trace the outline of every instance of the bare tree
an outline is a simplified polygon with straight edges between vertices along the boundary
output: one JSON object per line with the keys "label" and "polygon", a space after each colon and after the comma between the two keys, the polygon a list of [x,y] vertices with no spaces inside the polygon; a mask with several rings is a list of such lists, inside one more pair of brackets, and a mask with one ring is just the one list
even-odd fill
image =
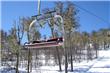
{"label": "bare tree", "polygon": [[24,31],[24,25],[22,25],[21,20],[20,18],[17,25],[17,23],[18,22],[14,21],[14,26],[11,28],[10,33],[8,37],[8,42],[9,40],[8,44],[9,43],[11,48],[13,49],[13,53],[15,54],[17,59],[16,64],[16,73],[19,73],[18,69],[19,65],[19,54],[21,47],[21,42],[23,37]]}

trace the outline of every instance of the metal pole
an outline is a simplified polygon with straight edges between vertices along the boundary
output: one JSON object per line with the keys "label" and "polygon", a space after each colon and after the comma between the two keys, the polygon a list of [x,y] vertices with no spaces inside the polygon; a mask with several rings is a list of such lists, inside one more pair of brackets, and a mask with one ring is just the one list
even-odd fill
{"label": "metal pole", "polygon": [[38,16],[40,13],[40,0],[38,0]]}

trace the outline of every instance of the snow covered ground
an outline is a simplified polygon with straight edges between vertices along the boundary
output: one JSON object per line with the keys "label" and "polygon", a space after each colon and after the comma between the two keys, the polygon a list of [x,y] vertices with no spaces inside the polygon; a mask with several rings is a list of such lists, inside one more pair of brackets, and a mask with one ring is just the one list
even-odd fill
{"label": "snow covered ground", "polygon": [[[100,50],[99,53],[99,57],[98,58],[91,61],[83,61],[79,63],[77,62],[78,63],[74,62],[73,64],[74,68],[73,72],[70,72],[70,64],[68,68],[68,73],[110,73],[110,49],[107,50]],[[64,71],[61,72],[57,71],[59,70],[58,66],[43,66],[38,69],[33,69],[31,73],[65,73],[64,70],[64,66],[62,64],[62,70]],[[0,73],[15,73],[15,70],[14,69],[10,70],[9,68],[1,67],[0,68]],[[22,69],[18,69],[20,70],[20,73],[26,73],[26,70]]]}

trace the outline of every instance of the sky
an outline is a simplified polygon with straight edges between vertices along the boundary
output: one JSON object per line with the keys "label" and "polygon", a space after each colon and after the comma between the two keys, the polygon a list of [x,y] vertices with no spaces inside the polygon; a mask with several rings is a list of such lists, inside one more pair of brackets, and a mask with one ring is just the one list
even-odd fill
{"label": "sky", "polygon": [[[96,31],[100,29],[101,28],[110,28],[110,1],[71,1],[77,6],[75,6],[78,11],[77,18],[78,21],[80,25],[80,28],[78,30],[81,32],[85,31],[90,33],[91,32],[94,30],[96,30]],[[19,17],[30,17],[34,15],[37,15],[37,1],[1,1],[1,27],[0,29],[2,29],[6,31],[7,33],[13,25],[13,21],[19,19]],[[55,4],[55,2],[53,1],[47,1],[43,0],[45,1],[41,1],[41,10],[40,8],[41,12],[44,8],[53,8]],[[41,34],[42,36],[44,35],[49,36],[51,35],[49,27],[47,25],[42,29],[40,29]]]}

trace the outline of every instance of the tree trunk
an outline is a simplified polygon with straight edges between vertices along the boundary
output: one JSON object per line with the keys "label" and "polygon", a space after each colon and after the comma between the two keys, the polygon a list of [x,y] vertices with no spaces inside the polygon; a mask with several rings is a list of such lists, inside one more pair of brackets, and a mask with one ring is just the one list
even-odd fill
{"label": "tree trunk", "polygon": [[65,73],[68,73],[67,69],[68,67],[67,56],[67,51],[64,47],[65,51]]}
{"label": "tree trunk", "polygon": [[73,71],[73,64],[72,53],[71,56],[71,71]]}
{"label": "tree trunk", "polygon": [[98,49],[99,47],[98,46],[100,45],[96,44],[95,44],[96,56],[97,59],[98,57]]}
{"label": "tree trunk", "polygon": [[98,49],[96,47],[96,58],[98,58]]}
{"label": "tree trunk", "polygon": [[62,71],[61,65],[61,61],[58,48],[57,46],[56,49],[58,59],[59,67],[59,71]]}
{"label": "tree trunk", "polygon": [[104,40],[104,51],[106,48],[106,42]]}
{"label": "tree trunk", "polygon": [[19,53],[20,52],[16,53],[17,58],[16,65],[16,73],[19,73],[18,67],[19,65]]}
{"label": "tree trunk", "polygon": [[71,42],[72,44],[71,39],[71,33],[69,33],[70,42],[69,40],[70,48],[70,55],[71,67],[71,71],[73,71],[73,59],[72,56],[73,58],[72,53],[72,47]]}
{"label": "tree trunk", "polygon": [[71,66],[71,71],[73,71],[73,59],[72,52],[72,48],[70,46],[70,54]]}
{"label": "tree trunk", "polygon": [[[30,73],[30,57],[31,53],[29,47],[28,50],[28,64],[27,71],[28,69],[27,73]],[[28,41],[30,40],[29,34],[29,30],[28,33],[27,31]]]}
{"label": "tree trunk", "polygon": [[30,49],[28,49],[28,72],[26,73],[30,73]]}
{"label": "tree trunk", "polygon": [[[16,54],[17,58],[16,67],[16,73],[19,73],[18,66],[19,68],[19,49],[18,47],[18,52]],[[18,45],[20,46],[20,42],[22,41],[18,41]]]}

